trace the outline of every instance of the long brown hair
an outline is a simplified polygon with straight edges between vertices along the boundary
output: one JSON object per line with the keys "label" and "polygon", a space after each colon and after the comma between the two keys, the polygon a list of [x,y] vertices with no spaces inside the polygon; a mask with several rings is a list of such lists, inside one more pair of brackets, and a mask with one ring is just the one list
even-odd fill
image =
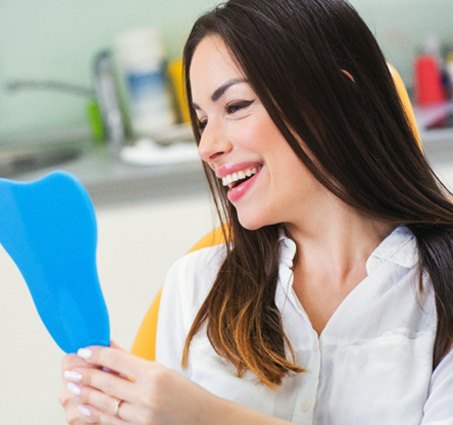
{"label": "long brown hair", "polygon": [[[185,71],[188,100],[192,102],[189,72],[192,58],[198,44],[205,36],[216,34],[222,38],[238,62],[248,81],[278,128],[301,161],[323,185],[345,202],[364,213],[396,225],[404,224],[410,228],[417,240],[420,262],[420,279],[422,271],[428,272],[435,292],[438,321],[433,360],[434,368],[453,345],[453,208],[447,197],[451,195],[436,177],[419,148],[403,109],[383,55],[374,37],[352,6],[345,0],[230,0],[198,19],[190,34],[184,50]],[[303,370],[294,361],[290,344],[283,330],[280,314],[274,303],[279,257],[279,226],[273,225],[251,231],[241,228],[234,208],[226,199],[225,190],[212,172],[204,166],[221,222],[232,228],[227,255],[208,296],[196,317],[187,339],[183,356],[183,365],[187,365],[190,342],[203,324],[207,323],[207,334],[214,349],[236,367],[239,377],[247,370],[254,372],[263,383],[271,386],[279,383],[286,374]],[[301,138],[316,159],[318,166],[307,156],[294,134]],[[195,138],[200,141],[197,118],[192,109],[191,116]]]}

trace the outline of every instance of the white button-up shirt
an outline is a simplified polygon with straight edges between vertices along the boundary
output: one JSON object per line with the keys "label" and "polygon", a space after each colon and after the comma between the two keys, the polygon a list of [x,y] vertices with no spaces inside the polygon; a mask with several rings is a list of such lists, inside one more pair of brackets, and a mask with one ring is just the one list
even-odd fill
{"label": "white button-up shirt", "polygon": [[433,348],[436,330],[436,313],[433,291],[427,278],[422,292],[418,290],[417,251],[414,235],[405,227],[399,226],[373,251],[366,264],[367,276],[341,303],[319,337],[314,330],[303,308],[292,289],[293,278],[292,267],[296,249],[295,242],[285,237],[281,237],[281,259],[275,301],[281,315],[285,332],[292,344],[298,363],[307,370],[300,374],[287,376],[276,390],[262,385],[251,371],[241,378],[236,376],[234,367],[214,351],[207,338],[204,327],[192,340],[188,369],[181,370],[181,356],[186,336],[201,305],[208,293],[225,256],[224,246],[210,247],[188,254],[173,265],[164,286],[159,316],[157,340],[157,361],[178,371],[217,395],[267,414],[302,425],[453,425],[453,350],[432,370]]}

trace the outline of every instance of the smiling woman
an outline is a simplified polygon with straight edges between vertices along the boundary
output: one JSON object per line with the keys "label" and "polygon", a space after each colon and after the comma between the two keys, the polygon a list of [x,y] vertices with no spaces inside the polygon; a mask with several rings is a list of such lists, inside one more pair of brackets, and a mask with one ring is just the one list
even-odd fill
{"label": "smiling woman", "polygon": [[353,423],[404,425],[431,425],[453,421],[453,208],[448,199],[449,193],[436,179],[418,145],[385,60],[372,34],[352,7],[345,0],[230,0],[197,20],[185,46],[184,55],[187,90],[193,129],[220,218],[226,230],[223,243],[187,254],[170,268],[162,293],[155,362],[149,362],[114,348],[90,347],[63,361],[64,376],[70,381],[61,398],[70,423],[152,424],[252,424],[349,425]]}

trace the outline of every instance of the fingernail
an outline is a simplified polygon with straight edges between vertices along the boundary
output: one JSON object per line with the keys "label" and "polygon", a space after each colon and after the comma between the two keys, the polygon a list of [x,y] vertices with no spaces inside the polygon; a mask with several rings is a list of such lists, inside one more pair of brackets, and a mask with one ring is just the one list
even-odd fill
{"label": "fingernail", "polygon": [[80,413],[87,417],[90,417],[92,414],[91,410],[86,407],[86,406],[81,405],[77,406],[77,407]]}
{"label": "fingernail", "polygon": [[89,349],[85,348],[82,348],[78,350],[77,353],[78,356],[84,359],[89,359],[91,357],[92,353],[93,352]]}
{"label": "fingernail", "polygon": [[77,385],[71,382],[67,384],[67,386],[68,390],[73,394],[79,396],[81,393],[81,388]]}
{"label": "fingernail", "polygon": [[73,371],[65,371],[64,373],[64,377],[68,380],[74,382],[80,382],[82,378],[82,376],[79,372]]}

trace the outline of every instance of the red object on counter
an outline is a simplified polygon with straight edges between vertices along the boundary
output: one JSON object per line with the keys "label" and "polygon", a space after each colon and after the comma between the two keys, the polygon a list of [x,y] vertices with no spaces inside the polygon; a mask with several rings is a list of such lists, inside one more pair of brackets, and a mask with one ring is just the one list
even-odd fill
{"label": "red object on counter", "polygon": [[444,102],[446,98],[443,88],[442,81],[437,59],[433,56],[429,55],[424,55],[416,58],[414,70],[414,84],[415,100],[417,105],[430,105]]}

